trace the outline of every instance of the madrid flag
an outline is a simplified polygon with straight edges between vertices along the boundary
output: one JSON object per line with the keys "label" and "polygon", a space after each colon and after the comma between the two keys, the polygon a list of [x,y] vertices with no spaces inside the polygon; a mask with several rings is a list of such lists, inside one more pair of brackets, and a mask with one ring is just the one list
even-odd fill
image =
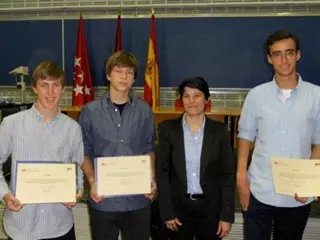
{"label": "madrid flag", "polygon": [[80,17],[78,27],[78,32],[76,46],[76,51],[74,64],[73,71],[73,87],[72,102],[72,106],[80,106],[85,104],[93,100],[94,100],[94,93],[93,89],[91,73],[88,58],[86,43],[83,20],[81,15]]}
{"label": "madrid flag", "polygon": [[152,108],[154,110],[158,107],[159,107],[160,96],[159,83],[159,66],[158,55],[156,39],[155,18],[154,13],[152,13],[151,26],[151,30],[150,34],[148,52],[148,56],[146,70],[145,74],[144,91],[144,99]]}

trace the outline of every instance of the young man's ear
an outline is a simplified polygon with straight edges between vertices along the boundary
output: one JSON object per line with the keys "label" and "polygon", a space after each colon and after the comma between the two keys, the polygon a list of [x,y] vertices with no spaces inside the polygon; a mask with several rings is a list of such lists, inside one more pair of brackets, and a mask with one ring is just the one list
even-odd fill
{"label": "young man's ear", "polygon": [[298,50],[297,49],[296,56],[297,61],[299,61],[301,57],[301,52],[302,51]]}
{"label": "young man's ear", "polygon": [[38,94],[36,89],[33,85],[32,87],[33,91],[36,95]]}
{"label": "young man's ear", "polygon": [[272,65],[272,60],[270,55],[268,53],[267,56],[268,63]]}

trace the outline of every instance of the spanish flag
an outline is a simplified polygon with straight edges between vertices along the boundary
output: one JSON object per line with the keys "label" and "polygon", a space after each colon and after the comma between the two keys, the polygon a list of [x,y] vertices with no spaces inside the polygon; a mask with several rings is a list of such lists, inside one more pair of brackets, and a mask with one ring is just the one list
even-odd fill
{"label": "spanish flag", "polygon": [[157,46],[156,40],[155,19],[154,13],[152,10],[151,29],[150,36],[149,40],[148,55],[146,70],[145,74],[144,91],[144,99],[150,106],[154,110],[158,107],[159,107],[160,98],[159,79],[159,66]]}

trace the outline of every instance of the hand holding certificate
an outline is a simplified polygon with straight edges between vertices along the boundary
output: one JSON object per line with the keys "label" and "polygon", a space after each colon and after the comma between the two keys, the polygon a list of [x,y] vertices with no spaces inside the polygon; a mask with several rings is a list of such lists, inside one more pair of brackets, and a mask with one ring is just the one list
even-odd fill
{"label": "hand holding certificate", "polygon": [[104,157],[95,159],[95,169],[96,181],[97,193],[102,196],[117,196],[122,195],[145,194],[151,192],[151,183],[150,160],[150,155],[141,155],[139,156],[111,157]]}
{"label": "hand holding certificate", "polygon": [[76,173],[75,164],[47,163],[17,162],[16,185],[15,197],[23,204],[34,203],[61,203],[76,202]]}
{"label": "hand holding certificate", "polygon": [[293,196],[297,193],[299,197],[309,197],[320,196],[320,160],[298,159],[293,159],[272,157],[272,165],[273,179],[276,193],[288,195]]}
{"label": "hand holding certificate", "polygon": [[8,194],[7,192],[7,194],[3,196],[3,199],[7,208],[11,211],[19,212],[23,207],[23,206],[20,201],[16,198],[15,197],[10,191]]}

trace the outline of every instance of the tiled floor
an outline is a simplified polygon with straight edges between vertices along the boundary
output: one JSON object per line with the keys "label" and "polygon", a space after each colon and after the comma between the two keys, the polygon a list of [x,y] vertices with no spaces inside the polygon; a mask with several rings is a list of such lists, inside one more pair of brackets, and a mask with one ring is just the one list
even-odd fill
{"label": "tiled floor", "polygon": [[[75,224],[76,230],[77,240],[90,240],[89,217],[88,219],[87,205],[82,203],[83,204],[77,204],[77,206],[73,209],[75,218]],[[320,218],[309,218],[309,219],[304,235],[303,240],[316,240],[320,239]],[[243,220],[241,214],[237,213],[236,215],[235,222],[229,235],[225,240],[243,240],[243,235],[242,230]],[[5,240],[5,235],[3,231],[2,225],[2,221],[3,207],[0,207],[0,240]]]}
{"label": "tiled floor", "polygon": [[[77,240],[90,240],[90,236],[89,223],[86,205],[84,204],[79,204],[75,207],[74,211],[76,223]],[[316,240],[320,239],[320,218],[310,218],[307,225],[304,236],[303,240]],[[235,222],[229,235],[225,240],[243,240],[242,226],[243,222],[242,215],[238,213],[236,215]]]}

